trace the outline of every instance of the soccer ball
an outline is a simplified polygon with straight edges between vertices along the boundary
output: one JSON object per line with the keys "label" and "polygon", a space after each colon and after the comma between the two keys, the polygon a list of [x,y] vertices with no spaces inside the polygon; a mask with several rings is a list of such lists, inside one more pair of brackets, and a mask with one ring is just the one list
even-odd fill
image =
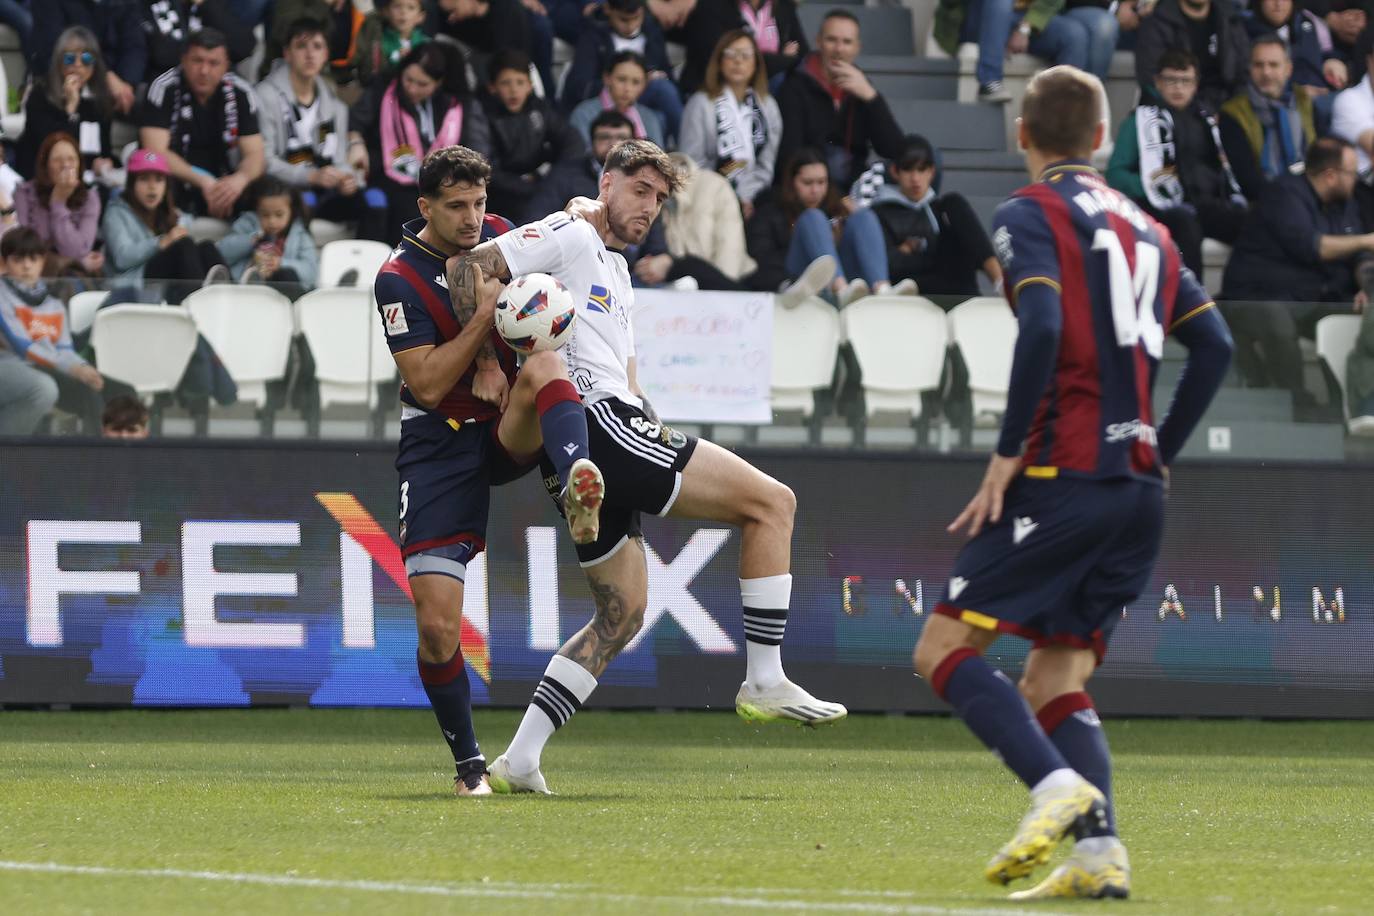
{"label": "soccer ball", "polygon": [[567,341],[576,320],[575,300],[569,290],[558,279],[543,273],[531,273],[512,279],[502,292],[496,304],[494,323],[497,331],[510,347],[519,354],[558,349]]}

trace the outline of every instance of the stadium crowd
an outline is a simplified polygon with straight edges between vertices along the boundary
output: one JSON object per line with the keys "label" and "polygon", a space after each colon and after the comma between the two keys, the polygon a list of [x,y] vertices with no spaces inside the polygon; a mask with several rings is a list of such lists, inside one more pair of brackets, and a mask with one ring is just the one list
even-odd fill
{"label": "stadium crowd", "polygon": [[[180,302],[200,285],[269,282],[294,299],[317,285],[320,266],[311,218],[347,224],[355,237],[396,244],[403,222],[415,218],[418,164],[432,148],[461,142],[493,162],[489,209],[517,223],[557,210],[573,195],[594,195],[601,164],[617,141],[643,136],[673,151],[690,180],[642,246],[626,252],[636,284],[698,289],[779,291],[784,307],[816,294],[841,307],[872,292],[966,298],[1000,283],[1001,271],[986,230],[964,196],[941,192],[942,151],[900,127],[891,107],[860,66],[860,22],[844,6],[829,10],[815,34],[805,34],[792,0],[55,0],[3,0],[0,21],[16,29],[28,54],[21,135],[4,138],[8,163],[0,167],[0,434],[30,434],[59,406],[97,432],[102,403],[130,392],[96,372],[66,319],[63,302],[74,290],[109,289],[106,302]],[[979,104],[1012,102],[1002,71],[1007,55],[1023,52],[1105,76],[1115,50],[1133,50],[1141,101],[1118,128],[1105,178],[1169,227],[1187,264],[1201,276],[1204,238],[1233,246],[1222,289],[1247,385],[1291,388],[1297,408],[1310,406],[1297,343],[1324,314],[1366,310],[1374,250],[1374,33],[1358,0],[1255,0],[1247,10],[1227,0],[938,0],[933,39],[948,50],[975,43]],[[1374,320],[1365,318],[1350,361],[1346,393],[1354,430],[1374,429]],[[185,397],[234,399],[206,352]],[[571,62],[555,73],[554,37],[573,46]],[[684,49],[680,68],[671,65],[669,42]]]}

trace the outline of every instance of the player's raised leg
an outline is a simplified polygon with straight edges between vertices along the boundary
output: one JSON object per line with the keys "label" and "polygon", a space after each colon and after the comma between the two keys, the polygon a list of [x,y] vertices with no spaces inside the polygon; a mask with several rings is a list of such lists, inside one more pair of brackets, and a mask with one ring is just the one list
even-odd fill
{"label": "player's raised leg", "polygon": [[708,441],[699,441],[683,471],[680,491],[669,512],[670,516],[729,523],[741,531],[740,584],[746,647],[746,676],[735,701],[740,716],[751,721],[790,720],[811,726],[842,720],[848,711],[840,704],[818,699],[787,679],[780,656],[791,596],[790,551],[796,500],[791,489],[757,469],[738,456]]}
{"label": "player's raised leg", "polygon": [[542,449],[556,469],[563,486],[563,504],[574,542],[583,545],[597,539],[600,506],[604,495],[604,483],[600,471],[590,459],[586,413],[561,357],[554,351],[532,353],[521,366],[498,428],[501,444],[513,456],[529,456]]}
{"label": "player's raised leg", "polygon": [[471,691],[460,643],[463,584],[460,564],[433,557],[422,556],[425,565],[433,567],[432,571],[411,575],[409,580],[416,609],[418,636],[417,664],[421,681],[442,732],[452,751],[456,767],[455,792],[461,796],[490,795],[491,791],[487,781],[487,768],[476,739],[471,717]]}
{"label": "player's raised leg", "polygon": [[579,710],[597,686],[597,681],[612,659],[634,638],[641,628],[647,603],[647,568],[643,543],[636,537],[630,537],[602,561],[585,568],[595,603],[595,617],[566,643],[550,661],[509,748],[491,766],[491,786],[498,792],[549,792],[539,767],[542,751],[549,738]]}
{"label": "player's raised leg", "polygon": [[1103,794],[1073,770],[1042,729],[1023,698],[1005,674],[989,666],[981,654],[997,636],[996,630],[981,629],[947,616],[932,616],[926,623],[914,654],[915,671],[929,682],[935,693],[951,705],[970,730],[1031,789],[1032,805],[1014,836],[986,867],[987,878],[1003,883],[1029,874],[1036,865],[1043,864],[1079,818],[1104,805]]}

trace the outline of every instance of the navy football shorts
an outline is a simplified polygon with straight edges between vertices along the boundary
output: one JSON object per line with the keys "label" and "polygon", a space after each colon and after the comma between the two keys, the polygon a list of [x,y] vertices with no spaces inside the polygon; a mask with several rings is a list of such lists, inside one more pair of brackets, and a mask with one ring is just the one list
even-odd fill
{"label": "navy football shorts", "polygon": [[402,421],[396,468],[400,479],[399,504],[401,553],[409,576],[436,572],[463,580],[467,562],[484,549],[490,502],[490,488],[518,479],[539,464],[536,458],[523,465],[506,452],[496,436],[499,419],[458,423],[427,412]]}
{"label": "navy football shorts", "polygon": [[1100,664],[1109,637],[1125,609],[1146,587],[1159,551],[1163,528],[1164,491],[1160,484],[1130,479],[1099,480],[1079,478],[1031,479],[1023,476],[1014,481],[1007,493],[1000,522],[984,529],[961,550],[943,597],[934,611],[981,628],[1014,634],[1031,640],[1038,646],[1057,644],[1093,649]]}
{"label": "navy football shorts", "polygon": [[[649,420],[641,409],[611,397],[586,406],[590,456],[602,473],[605,486],[605,499],[600,511],[598,540],[590,544],[576,545],[579,562],[585,568],[611,558],[630,538],[641,537],[640,512],[663,516],[669,513],[681,488],[682,474],[696,446],[697,439],[663,424]],[[561,510],[561,484],[551,463],[545,458],[540,464],[546,488]]]}

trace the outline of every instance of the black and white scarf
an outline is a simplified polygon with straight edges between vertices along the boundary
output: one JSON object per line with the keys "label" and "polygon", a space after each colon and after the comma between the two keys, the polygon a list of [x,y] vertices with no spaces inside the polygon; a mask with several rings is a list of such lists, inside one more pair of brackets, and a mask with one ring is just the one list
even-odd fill
{"label": "black and white scarf", "polygon": [[183,19],[182,4],[176,0],[157,0],[148,6],[150,18],[160,33],[179,42],[183,41],[187,35],[201,30],[204,26],[199,14],[199,4],[192,4],[184,21]]}
{"label": "black and white scarf", "polygon": [[297,127],[302,118],[302,107],[288,98],[283,110],[286,149],[285,160],[290,164],[308,164],[318,167],[331,165],[338,140],[330,141],[335,133],[335,120],[331,117],[325,118],[323,108],[324,103],[323,94],[317,90],[314,104],[322,107],[316,119],[314,128],[310,135],[302,136]]}
{"label": "black and white scarf", "polygon": [[767,141],[767,124],[753,89],[746,90],[744,100],[737,102],[732,91],[726,87],[715,101],[717,144],[717,171],[734,182],[748,166],[752,165]]}
{"label": "black and white scarf", "polygon": [[[1166,107],[1152,105],[1142,105],[1137,108],[1136,120],[1140,175],[1149,205],[1160,211],[1174,208],[1184,203],[1184,191],[1179,175],[1172,115]],[[1198,115],[1208,128],[1227,186],[1227,195],[1232,201],[1243,203],[1244,199],[1221,141],[1217,119],[1209,112],[1194,109],[1191,113]]]}
{"label": "black and white scarf", "polygon": [[[176,84],[169,130],[170,135],[179,146],[173,148],[181,155],[186,155],[190,149],[190,128],[192,123],[194,98],[189,92],[184,73]],[[222,139],[229,149],[237,148],[239,133],[239,118],[237,94],[230,77],[226,76],[220,83],[220,89],[224,102],[224,127]]]}

